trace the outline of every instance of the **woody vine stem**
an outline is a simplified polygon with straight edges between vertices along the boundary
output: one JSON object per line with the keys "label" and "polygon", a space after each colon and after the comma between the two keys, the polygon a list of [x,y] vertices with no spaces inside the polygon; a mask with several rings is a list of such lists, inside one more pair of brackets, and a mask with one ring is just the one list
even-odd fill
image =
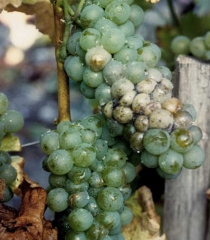
{"label": "woody vine stem", "polygon": [[64,70],[64,61],[66,57],[66,39],[69,35],[71,21],[70,20],[65,18],[66,16],[64,9],[66,8],[62,7],[66,4],[66,0],[63,1],[59,0],[53,4],[54,10],[55,32],[54,42],[55,46],[55,53],[57,65],[58,90],[58,117],[56,121],[56,123],[58,123],[62,121],[69,121],[71,120],[70,109],[70,103],[69,84],[69,80]]}
{"label": "woody vine stem", "polygon": [[80,26],[80,22],[77,17],[78,17],[83,6],[86,0],[81,0],[78,5],[78,6],[75,12],[70,5],[73,4],[73,1],[63,0],[58,0],[53,3],[54,12],[55,30],[55,36],[54,40],[55,48],[55,53],[57,65],[58,89],[58,117],[55,123],[57,124],[62,121],[71,121],[70,107],[69,80],[64,70],[64,61],[67,56],[66,44],[70,35],[70,30],[72,26],[72,22],[75,21]]}

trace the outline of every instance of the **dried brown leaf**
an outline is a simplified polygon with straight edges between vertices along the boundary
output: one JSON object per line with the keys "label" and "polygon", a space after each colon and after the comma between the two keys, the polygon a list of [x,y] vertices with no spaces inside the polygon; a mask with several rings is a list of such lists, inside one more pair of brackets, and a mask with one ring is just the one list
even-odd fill
{"label": "dried brown leaf", "polygon": [[14,229],[14,222],[13,222],[14,220],[17,216],[18,215],[18,211],[15,209],[8,206],[4,204],[0,204],[0,222],[4,228],[8,228],[6,229],[10,230]]}
{"label": "dried brown leaf", "polygon": [[3,201],[4,197],[3,198],[4,194],[6,185],[4,179],[0,179],[0,201]]}
{"label": "dried brown leaf", "polygon": [[206,192],[207,199],[210,200],[210,190],[209,188]]}
{"label": "dried brown leaf", "polygon": [[4,204],[0,204],[0,221],[5,220],[10,220],[16,218],[18,213],[17,210]]}
{"label": "dried brown leaf", "polygon": [[23,195],[21,205],[19,210],[18,217],[11,219],[7,221],[13,226],[12,232],[8,230],[6,223],[1,221],[0,232],[1,240],[8,239],[13,240],[46,240],[50,239],[53,240],[57,240],[57,231],[53,228],[51,222],[44,220],[44,214],[47,192],[42,188],[31,180],[27,179],[28,180],[24,180],[21,186],[22,193]]}
{"label": "dried brown leaf", "polygon": [[50,221],[44,220],[43,236],[43,240],[56,240],[57,238],[57,231],[56,229],[52,227],[52,223]]}
{"label": "dried brown leaf", "polygon": [[134,213],[134,216],[132,222],[128,225],[124,227],[123,228],[123,236],[124,234],[126,240],[166,240],[166,236],[164,235],[160,236],[160,217],[157,215],[152,197],[152,193],[151,192],[147,187],[144,186],[137,190],[131,202],[129,201],[127,205],[131,208]]}
{"label": "dried brown leaf", "polygon": [[35,23],[36,27],[41,33],[49,35],[49,36],[52,40],[54,37],[54,18],[53,7],[49,0],[45,0],[41,1],[37,1],[33,4],[24,3],[20,6],[16,8],[14,6],[10,5],[9,5],[4,9],[9,12],[16,11],[22,12],[28,15],[34,15],[35,17]]}

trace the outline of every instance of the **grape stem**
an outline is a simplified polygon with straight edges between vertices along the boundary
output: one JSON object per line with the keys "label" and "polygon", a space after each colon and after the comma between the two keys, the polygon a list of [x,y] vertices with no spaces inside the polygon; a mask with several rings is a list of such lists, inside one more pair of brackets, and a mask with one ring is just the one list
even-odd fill
{"label": "grape stem", "polygon": [[175,25],[176,26],[179,28],[180,32],[182,32],[180,25],[180,23],[174,8],[173,1],[171,0],[167,0],[168,6],[171,13],[172,18]]}
{"label": "grape stem", "polygon": [[70,92],[69,84],[69,80],[67,74],[65,73],[64,66],[64,61],[67,55],[66,48],[66,43],[68,39],[70,32],[70,28],[71,22],[70,17],[68,13],[67,0],[57,0],[53,6],[54,10],[55,32],[55,36],[54,40],[55,44],[55,53],[57,65],[58,88],[58,117],[55,121],[56,125],[57,124],[62,121],[69,121],[71,120],[70,109],[70,97],[69,90]]}
{"label": "grape stem", "polygon": [[75,13],[72,17],[72,20],[75,21],[78,17],[82,9],[85,2],[85,0],[80,0],[79,4],[78,5],[77,9]]}
{"label": "grape stem", "polygon": [[29,147],[35,145],[40,144],[40,141],[33,141],[33,142],[22,144],[22,148],[25,147]]}
{"label": "grape stem", "polygon": [[78,18],[79,15],[85,2],[85,0],[80,0],[79,4],[78,4],[76,12],[75,12],[71,6],[74,2],[75,1],[71,1],[69,5],[68,6],[68,12],[71,17],[71,20],[77,23],[77,25],[79,25],[80,27],[81,23],[80,20]]}

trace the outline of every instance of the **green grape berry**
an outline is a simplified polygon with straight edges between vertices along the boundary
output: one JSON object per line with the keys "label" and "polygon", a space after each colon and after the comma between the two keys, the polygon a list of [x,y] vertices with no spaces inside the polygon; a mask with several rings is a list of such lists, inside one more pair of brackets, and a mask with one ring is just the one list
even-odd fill
{"label": "green grape berry", "polygon": [[106,187],[100,192],[99,193],[97,197],[97,202],[100,207],[105,211],[106,211],[110,212],[119,210],[123,205],[123,197],[121,193],[118,189],[111,187]]}
{"label": "green grape berry", "polygon": [[203,163],[205,159],[205,154],[202,148],[198,145],[194,145],[188,152],[184,153],[183,154],[183,160],[184,158],[183,166],[186,168],[191,169],[195,169],[201,166]]}
{"label": "green grape berry", "polygon": [[107,229],[101,224],[95,221],[94,221],[91,227],[86,231],[86,235],[87,239],[97,239],[95,240],[103,239],[103,237],[107,235],[109,233],[108,229]]}
{"label": "green grape berry", "polygon": [[179,152],[179,153],[183,153],[188,151],[193,147],[194,141],[193,136],[189,130],[182,128],[178,128],[180,129],[177,129],[171,133],[171,141],[170,145],[173,150]]}
{"label": "green grape berry", "polygon": [[4,114],[7,110],[9,103],[9,101],[7,97],[4,93],[0,93],[0,115]]}
{"label": "green grape berry", "polygon": [[0,179],[4,179],[4,180],[6,184],[10,184],[16,180],[17,176],[17,172],[15,168],[11,165],[7,165],[4,169],[4,170],[0,172]]}
{"label": "green grape berry", "polygon": [[121,222],[122,226],[128,225],[132,220],[133,219],[133,215],[132,211],[129,207],[125,206],[124,206],[123,210],[120,215]]}
{"label": "green grape berry", "polygon": [[0,201],[1,203],[5,203],[9,201],[13,198],[14,195],[10,187],[6,185],[4,191],[3,196]]}
{"label": "green grape berry", "polygon": [[107,167],[107,169],[106,167],[102,173],[102,176],[104,181],[107,186],[112,187],[119,187],[124,184],[125,179],[124,172],[120,169],[112,167]]}
{"label": "green grape berry", "polygon": [[58,149],[51,153],[47,160],[47,165],[50,171],[55,174],[58,175],[63,175],[69,172],[73,166],[73,161],[71,156],[69,152],[63,149]]}
{"label": "green grape berry", "polygon": [[1,172],[9,165],[10,165],[12,160],[10,154],[8,152],[4,151],[0,151],[0,172]]}
{"label": "green grape berry", "polygon": [[163,178],[163,179],[170,180],[177,178],[181,173],[181,170],[175,174],[167,173],[163,171],[160,167],[157,167],[156,170],[159,176]]}
{"label": "green grape berry", "polygon": [[49,191],[47,198],[47,204],[50,209],[55,212],[60,212],[65,210],[68,206],[68,193],[64,190],[66,189],[60,188],[56,188]]}
{"label": "green grape berry", "polygon": [[59,136],[57,132],[53,131],[48,131],[41,135],[41,137],[40,142],[42,151],[46,154],[49,155],[54,151],[58,149],[59,147]]}
{"label": "green grape berry", "polygon": [[141,163],[145,166],[149,168],[156,168],[158,165],[158,155],[155,155],[150,153],[145,150],[143,151],[142,151],[140,159],[141,159]]}
{"label": "green grape berry", "polygon": [[92,147],[92,145],[87,143],[83,143],[73,149],[71,152],[72,158],[75,165],[81,167],[89,167],[96,159],[96,153],[94,147]]}
{"label": "green grape berry", "polygon": [[163,171],[170,174],[177,174],[181,169],[183,165],[183,158],[182,154],[179,153],[171,149],[168,149],[167,151],[161,154],[160,155],[158,159],[159,166],[161,169]]}
{"label": "green grape berry", "polygon": [[68,221],[70,226],[74,231],[81,232],[85,231],[90,228],[93,222],[93,217],[91,213],[87,210],[82,208],[77,208],[70,213],[68,217]]}
{"label": "green grape berry", "polygon": [[18,112],[14,110],[8,110],[8,111],[1,115],[0,120],[4,125],[4,131],[8,133],[13,133],[17,132],[21,130],[24,124],[24,120],[22,115]]}
{"label": "green grape berry", "polygon": [[171,48],[174,53],[178,55],[179,54],[188,54],[190,49],[189,50],[190,46],[190,39],[188,37],[184,36],[178,36],[174,38],[171,43]]}
{"label": "green grape berry", "polygon": [[96,220],[107,229],[110,230],[114,229],[116,227],[120,224],[120,214],[116,211],[111,212],[103,211],[102,212],[98,214]]}
{"label": "green grape berry", "polygon": [[69,179],[75,183],[75,184],[79,184],[83,182],[86,182],[90,177],[91,176],[91,172],[89,168],[87,167],[82,167],[76,166],[74,165],[70,171],[69,171],[67,175],[68,175]]}
{"label": "green grape berry", "polygon": [[65,175],[58,175],[51,173],[50,174],[48,178],[48,182],[49,181],[51,187],[54,188],[64,188],[66,179],[67,179],[67,176]]}
{"label": "green grape berry", "polygon": [[161,154],[167,151],[170,145],[170,137],[168,132],[164,130],[158,129],[149,129],[145,134],[144,136],[143,143],[144,146],[147,151],[152,154],[157,155]]}
{"label": "green grape berry", "polygon": [[71,230],[71,231],[66,234],[65,239],[66,240],[86,240],[87,239],[84,232],[79,232]]}
{"label": "green grape berry", "polygon": [[85,192],[80,192],[74,193],[69,196],[69,206],[73,209],[78,208],[82,208],[86,206],[88,204],[90,197],[88,193],[89,192],[83,191]]}

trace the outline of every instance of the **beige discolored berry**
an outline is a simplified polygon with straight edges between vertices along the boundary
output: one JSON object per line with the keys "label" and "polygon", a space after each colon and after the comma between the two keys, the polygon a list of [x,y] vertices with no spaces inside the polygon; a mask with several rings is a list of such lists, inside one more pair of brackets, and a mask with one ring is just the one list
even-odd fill
{"label": "beige discolored berry", "polygon": [[150,102],[150,96],[148,94],[144,93],[139,93],[141,94],[137,94],[133,101],[132,106],[132,110],[136,113],[141,113],[139,112],[143,111],[144,107]]}
{"label": "beige discolored berry", "polygon": [[103,47],[97,46],[88,50],[85,56],[85,60],[87,65],[94,71],[97,72],[102,70],[107,64],[111,59],[112,58],[110,53],[106,51]]}
{"label": "beige discolored berry", "polygon": [[162,103],[153,101],[151,102],[144,107],[144,113],[145,115],[149,115],[156,109],[161,109],[161,104]]}
{"label": "beige discolored berry", "polygon": [[174,119],[172,114],[167,110],[163,109],[156,109],[150,114],[150,118],[149,122],[150,124],[150,128],[160,128],[164,129],[169,128],[173,126]]}
{"label": "beige discolored berry", "polygon": [[157,82],[160,82],[162,79],[162,75],[160,71],[158,69],[154,68],[150,68],[148,71],[148,77],[146,78],[153,80]]}
{"label": "beige discolored berry", "polygon": [[174,127],[175,129],[180,128],[189,128],[192,124],[193,120],[191,114],[189,112],[182,110],[183,111],[179,111],[174,114]]}
{"label": "beige discolored berry", "polygon": [[135,129],[140,132],[143,132],[148,130],[149,124],[149,120],[148,116],[143,115],[139,115],[136,119],[134,123]]}
{"label": "beige discolored berry", "polygon": [[160,83],[163,89],[167,92],[171,91],[173,88],[173,83],[169,80],[165,78],[162,78],[161,82]]}
{"label": "beige discolored berry", "polygon": [[134,84],[130,81],[125,78],[122,78],[120,79],[113,83],[113,84],[111,88],[111,93],[114,98],[119,98],[126,94],[128,92],[134,90]]}
{"label": "beige discolored berry", "polygon": [[113,113],[113,117],[120,123],[124,124],[130,122],[133,118],[133,112],[130,108],[122,106],[116,106],[118,107],[114,108]]}
{"label": "beige discolored berry", "polygon": [[127,107],[131,105],[133,101],[133,99],[134,99],[136,95],[136,91],[134,90],[127,92],[126,94],[122,96],[120,100],[118,102],[119,105],[125,106]]}
{"label": "beige discolored berry", "polygon": [[153,92],[151,93],[151,97],[153,100],[161,103],[171,98],[172,96],[172,91],[169,91],[165,89],[162,85],[158,85],[160,86],[157,86]]}
{"label": "beige discolored berry", "polygon": [[151,79],[147,79],[145,80],[144,80],[138,83],[136,86],[137,91],[141,93],[146,93],[148,94],[152,92],[155,88],[157,84],[157,82]]}
{"label": "beige discolored berry", "polygon": [[162,108],[163,108],[171,112],[171,113],[175,113],[180,110],[182,109],[182,102],[177,98],[171,98],[167,100],[162,103]]}
{"label": "beige discolored berry", "polygon": [[111,101],[109,102],[105,105],[105,106],[103,110],[104,115],[108,118],[111,118],[112,117],[113,107],[113,102]]}
{"label": "beige discolored berry", "polygon": [[132,134],[130,140],[131,148],[138,152],[142,151],[144,147],[143,146],[143,141],[144,133],[140,132],[136,132]]}

